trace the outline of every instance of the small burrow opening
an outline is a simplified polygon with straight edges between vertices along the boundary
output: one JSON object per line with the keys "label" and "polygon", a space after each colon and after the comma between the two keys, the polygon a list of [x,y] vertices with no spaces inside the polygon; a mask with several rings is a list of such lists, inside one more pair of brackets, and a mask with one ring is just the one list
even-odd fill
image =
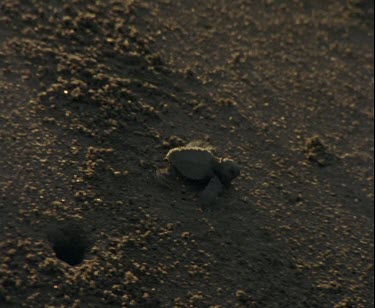
{"label": "small burrow opening", "polygon": [[48,227],[47,234],[48,239],[54,251],[57,258],[73,266],[80,264],[84,260],[85,254],[88,249],[89,245],[88,239],[82,226],[77,222],[70,222],[56,223],[52,224]]}

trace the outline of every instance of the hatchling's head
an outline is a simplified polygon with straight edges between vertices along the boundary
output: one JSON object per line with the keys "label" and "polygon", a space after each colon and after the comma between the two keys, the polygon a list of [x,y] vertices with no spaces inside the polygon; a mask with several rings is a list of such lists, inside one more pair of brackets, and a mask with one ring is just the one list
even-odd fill
{"label": "hatchling's head", "polygon": [[227,187],[230,186],[231,181],[235,178],[240,175],[240,169],[239,165],[232,160],[227,158],[224,158],[220,160],[220,166],[218,169],[218,175],[223,185]]}

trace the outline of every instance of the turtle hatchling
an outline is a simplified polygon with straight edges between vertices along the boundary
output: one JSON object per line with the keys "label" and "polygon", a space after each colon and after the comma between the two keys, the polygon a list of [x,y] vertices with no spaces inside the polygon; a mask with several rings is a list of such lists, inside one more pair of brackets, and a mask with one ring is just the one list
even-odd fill
{"label": "turtle hatchling", "polygon": [[216,197],[226,188],[230,186],[232,180],[240,174],[240,168],[233,160],[226,158],[219,158],[214,155],[209,148],[193,146],[186,145],[188,146],[177,147],[170,150],[165,157],[169,164],[167,169],[162,172],[158,171],[158,177],[180,175],[187,179],[201,183],[207,183],[200,197],[201,204],[209,204],[215,201]]}

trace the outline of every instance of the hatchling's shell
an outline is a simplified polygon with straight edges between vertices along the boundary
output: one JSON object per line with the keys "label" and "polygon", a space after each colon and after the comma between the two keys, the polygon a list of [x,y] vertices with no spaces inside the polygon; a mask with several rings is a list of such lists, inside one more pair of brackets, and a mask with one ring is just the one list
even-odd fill
{"label": "hatchling's shell", "polygon": [[182,147],[178,147],[180,148],[175,148],[169,151],[165,158],[184,176],[192,180],[203,180],[208,179],[214,176],[214,172],[213,169],[216,158],[211,152],[205,149],[198,148]]}

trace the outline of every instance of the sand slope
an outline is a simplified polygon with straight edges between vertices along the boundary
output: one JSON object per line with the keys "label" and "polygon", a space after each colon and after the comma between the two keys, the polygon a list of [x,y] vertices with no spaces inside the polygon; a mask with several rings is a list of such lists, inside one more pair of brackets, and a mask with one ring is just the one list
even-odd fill
{"label": "sand slope", "polygon": [[[373,1],[367,1],[231,1],[86,1],[36,1],[2,0],[0,4],[0,307],[239,307],[373,307],[373,136]],[[154,178],[155,170],[165,165],[163,159],[168,150],[192,140],[203,140],[214,146],[216,155],[234,158],[242,167],[241,175],[213,206],[203,207],[196,203],[200,187],[180,181],[173,182],[169,188],[158,185]]]}

